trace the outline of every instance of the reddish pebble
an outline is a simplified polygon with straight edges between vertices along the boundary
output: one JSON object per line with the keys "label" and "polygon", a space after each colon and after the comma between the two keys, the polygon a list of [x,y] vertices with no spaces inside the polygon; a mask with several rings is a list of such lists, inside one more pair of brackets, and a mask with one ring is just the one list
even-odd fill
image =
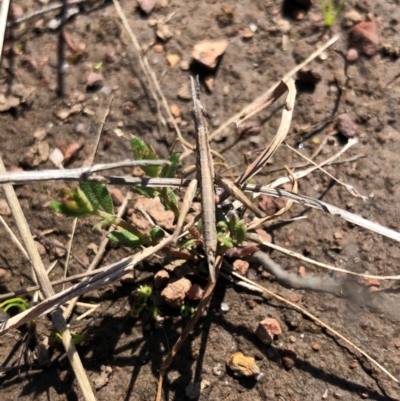
{"label": "reddish pebble", "polygon": [[69,161],[81,147],[81,145],[76,142],[74,142],[68,146],[64,153],[64,161]]}
{"label": "reddish pebble", "polygon": [[350,138],[355,136],[357,132],[357,128],[356,124],[355,124],[347,113],[342,113],[344,114],[340,114],[337,118],[337,125],[339,132],[345,136],[345,137]]}
{"label": "reddish pebble", "polygon": [[158,53],[162,53],[164,50],[164,48],[162,44],[155,44],[153,47],[154,52]]}
{"label": "reddish pebble", "polygon": [[289,299],[290,302],[294,303],[298,303],[300,301],[300,297],[296,295],[292,295]]}
{"label": "reddish pebble", "polygon": [[349,368],[352,369],[356,369],[358,366],[359,365],[355,362],[351,362],[353,363],[350,363]]}
{"label": "reddish pebble", "polygon": [[277,320],[272,318],[267,318],[259,322],[259,323],[255,333],[257,336],[263,343],[268,345],[271,344],[275,336],[282,334],[281,326]]}
{"label": "reddish pebble", "polygon": [[9,280],[11,276],[9,272],[2,268],[0,268],[0,282],[3,283]]}
{"label": "reddish pebble", "polygon": [[286,344],[286,345],[283,351],[282,363],[286,370],[290,370],[295,364],[296,360],[296,353],[292,344]]}
{"label": "reddish pebble", "polygon": [[369,397],[368,393],[365,392],[360,394],[361,398],[366,399]]}
{"label": "reddish pebble", "polygon": [[155,7],[156,1],[157,0],[137,0],[137,2],[141,10],[142,11],[147,14],[150,14],[154,7]]}
{"label": "reddish pebble", "polygon": [[103,78],[102,74],[95,72],[93,72],[93,71],[89,73],[86,81],[86,85],[88,88],[100,86],[102,85]]}
{"label": "reddish pebble", "polygon": [[312,344],[312,349],[316,352],[318,352],[320,349],[320,345],[316,343]]}
{"label": "reddish pebble", "polygon": [[0,215],[7,216],[11,216],[11,211],[6,200],[4,199],[0,199]]}
{"label": "reddish pebble", "polygon": [[243,260],[238,259],[233,262],[234,271],[237,271],[240,275],[245,276],[249,268],[249,264],[248,262]]}
{"label": "reddish pebble", "polygon": [[374,278],[368,278],[370,279],[366,279],[364,283],[366,285],[364,286],[370,287],[374,286],[376,287],[380,287],[380,281],[378,279]]}
{"label": "reddish pebble", "polygon": [[400,341],[399,341],[394,344],[396,348],[400,348]]}
{"label": "reddish pebble", "polygon": [[163,299],[170,307],[175,308],[179,308],[183,306],[186,294],[189,290],[193,284],[186,278],[182,278],[178,280],[170,283],[165,287],[161,293]]}
{"label": "reddish pebble", "polygon": [[351,31],[351,44],[361,52],[367,55],[372,56],[377,52],[379,43],[379,38],[375,21],[362,21],[353,27]]}
{"label": "reddish pebble", "polygon": [[357,60],[359,55],[357,50],[354,48],[350,48],[347,53],[346,57],[347,61],[352,62],[356,61]]}
{"label": "reddish pebble", "polygon": [[300,266],[298,269],[298,275],[302,277],[304,277],[306,274],[306,268],[304,266]]}
{"label": "reddish pebble", "polygon": [[258,234],[261,239],[267,242],[272,242],[272,236],[268,233],[262,229],[256,229],[256,233]]}
{"label": "reddish pebble", "polygon": [[193,284],[187,293],[187,297],[192,300],[200,300],[203,296],[204,292],[203,288],[199,285],[197,284]]}

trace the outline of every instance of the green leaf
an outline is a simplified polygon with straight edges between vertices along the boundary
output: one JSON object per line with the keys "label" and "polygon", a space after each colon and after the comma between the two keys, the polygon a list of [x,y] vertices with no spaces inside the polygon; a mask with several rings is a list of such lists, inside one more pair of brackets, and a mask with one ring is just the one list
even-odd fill
{"label": "green leaf", "polygon": [[[137,160],[159,160],[158,156],[152,147],[147,145],[141,140],[135,137],[131,141],[131,147],[134,155]],[[160,172],[161,168],[160,166],[143,166],[142,169],[146,175],[153,178],[157,177]]]}
{"label": "green leaf", "polygon": [[143,242],[140,238],[126,230],[117,230],[107,234],[107,238],[111,241],[119,245],[129,247],[136,247],[142,244]]}
{"label": "green leaf", "polygon": [[240,244],[244,241],[247,231],[245,225],[243,221],[240,221],[238,225],[236,226],[235,235],[236,239],[238,244]]}
{"label": "green leaf", "polygon": [[111,217],[106,218],[102,220],[102,221],[98,223],[93,227],[93,231],[99,231],[99,230],[107,227],[111,225],[115,222],[116,218],[115,216],[111,216]]}
{"label": "green leaf", "polygon": [[174,178],[175,176],[176,171],[178,167],[180,157],[181,153],[173,153],[173,154],[169,156],[167,160],[172,164],[168,165],[167,165],[162,168],[160,175],[161,178]]}
{"label": "green leaf", "polygon": [[178,202],[176,197],[172,189],[168,187],[164,188],[162,188],[160,194],[159,193],[160,200],[162,204],[166,210],[171,210],[177,218],[178,215],[179,217],[180,212],[178,206]]}
{"label": "green leaf", "polygon": [[24,299],[17,297],[16,298],[12,298],[4,301],[5,302],[0,303],[0,308],[3,308],[6,313],[10,308],[15,307],[17,307],[22,312],[28,309],[29,309],[29,305]]}
{"label": "green leaf", "polygon": [[219,241],[224,247],[229,248],[233,248],[234,244],[233,246],[232,238],[227,236],[218,236],[218,239]]}
{"label": "green leaf", "polygon": [[148,198],[154,198],[160,194],[159,190],[155,189],[157,188],[145,187],[133,186],[132,185],[131,190],[137,193]]}
{"label": "green leaf", "polygon": [[197,241],[197,239],[190,239],[188,240],[182,244],[180,248],[183,249],[185,249],[191,246],[191,245],[196,243]]}
{"label": "green leaf", "polygon": [[225,221],[219,221],[217,224],[218,227],[225,230],[229,230],[228,223]]}
{"label": "green leaf", "polygon": [[75,192],[68,189],[61,191],[62,202],[51,201],[49,205],[54,210],[65,215],[73,217],[81,217],[87,215],[92,214],[94,210],[91,203],[82,190],[78,188]]}
{"label": "green leaf", "polygon": [[164,238],[165,234],[165,233],[161,228],[156,226],[157,227],[153,227],[150,231],[150,235],[153,240],[156,241],[161,239]]}
{"label": "green leaf", "polygon": [[105,185],[98,183],[80,182],[80,187],[94,208],[112,214],[114,213],[114,207],[113,203],[112,198]]}

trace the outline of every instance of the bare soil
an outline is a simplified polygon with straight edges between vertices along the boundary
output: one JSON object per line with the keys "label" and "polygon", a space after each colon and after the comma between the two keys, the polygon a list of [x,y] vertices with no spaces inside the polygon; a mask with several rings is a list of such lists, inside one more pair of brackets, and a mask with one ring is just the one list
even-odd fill
{"label": "bare soil", "polygon": [[[2,90],[5,94],[11,83],[35,90],[24,103],[0,114],[1,155],[7,168],[44,169],[55,168],[49,159],[34,167],[26,154],[35,145],[34,132],[43,128],[50,150],[76,142],[83,146],[65,167],[81,167],[94,150],[98,127],[112,96],[113,101],[95,162],[117,161],[132,157],[129,142],[114,133],[118,127],[127,135],[136,135],[151,144],[162,158],[167,156],[176,134],[161,123],[133,47],[112,3],[97,4],[90,0],[64,28],[75,45],[84,44],[84,54],[78,59],[65,44],[64,99],[57,96],[57,32],[45,28],[56,13],[43,14],[10,31],[1,70]],[[173,362],[164,387],[165,400],[188,400],[190,385],[208,384],[196,398],[203,400],[273,400],[370,399],[379,401],[400,399],[400,387],[354,351],[308,319],[275,300],[249,293],[220,278],[211,306]],[[322,76],[316,86],[300,84],[288,144],[310,157],[322,140],[336,129],[336,116],[346,111],[357,125],[358,143],[342,157],[343,163],[331,165],[326,170],[368,197],[366,201],[351,196],[345,188],[318,171],[300,181],[300,192],[346,209],[389,228],[397,229],[400,223],[397,203],[400,198],[399,156],[400,150],[399,59],[384,50],[400,43],[400,1],[370,2],[349,0],[331,30],[342,34],[337,43],[308,67]],[[226,38],[230,43],[218,66],[212,93],[203,87],[203,101],[208,112],[211,131],[256,98],[322,44],[323,24],[319,1],[299,19],[293,2],[240,1],[164,1],[148,17],[140,12],[133,1],[120,2],[169,103],[177,105],[181,111],[180,126],[186,140],[195,143],[190,101],[176,96],[183,85],[188,85],[190,72],[205,72],[194,67],[189,71],[168,65],[166,55],[176,54],[189,63],[193,45],[200,40]],[[153,258],[137,270],[137,284],[114,284],[81,298],[82,302],[101,304],[97,310],[82,322],[71,323],[72,331],[85,334],[88,341],[77,347],[93,384],[105,367],[112,367],[107,383],[96,391],[97,400],[153,400],[162,361],[189,320],[165,310],[166,320],[159,330],[151,322],[130,318],[127,308],[130,293],[141,283],[151,283],[151,275],[164,265],[164,258]],[[275,243],[301,253],[307,250],[311,258],[361,272],[384,275],[398,275],[399,244],[322,212],[294,206],[284,219],[304,216],[308,218],[268,226]],[[271,281],[257,266],[252,266],[247,276],[288,299],[297,294],[301,306],[325,321],[366,351],[394,375],[400,379],[399,293],[397,283],[383,281],[379,289],[390,302],[378,311],[367,308],[363,302],[352,302],[329,295],[286,289]],[[83,400],[62,348],[55,348],[47,367],[30,362],[26,331],[22,329],[0,338],[0,360],[5,373],[1,377],[1,400]],[[72,219],[58,216],[44,206],[67,183],[18,186],[17,193],[33,231],[55,230],[45,238],[67,244],[72,228]],[[274,136],[280,121],[283,100],[253,119],[261,128],[260,136],[241,141],[232,125],[211,146],[226,157],[230,166],[243,162],[243,155],[265,145]],[[369,13],[376,21],[380,36],[379,50],[373,57],[360,56],[356,62],[347,64],[348,31],[343,24],[344,12],[357,10],[364,20]],[[12,275],[1,287],[1,294],[31,285],[30,266],[1,225],[0,266]],[[94,256],[86,249],[90,243],[100,243],[103,235],[92,231],[93,219],[79,219],[71,252],[88,265]],[[226,359],[237,350],[254,357],[263,374],[258,380],[237,378],[226,368]],[[283,145],[274,156],[273,163],[254,179],[263,185],[284,173],[283,166],[294,166],[305,161]],[[281,323],[283,334],[270,346],[263,345],[254,334],[258,321],[271,316]],[[320,162],[338,151],[347,139],[338,134],[332,135],[315,161]],[[86,90],[86,78],[96,65],[103,76],[103,89]],[[167,42],[157,41],[152,20],[164,20],[173,35]],[[275,251],[270,255],[288,270],[296,272],[301,263]],[[297,355],[295,365],[288,371],[282,363],[285,345],[291,343]],[[109,264],[129,254],[129,250],[110,247],[101,265]],[[77,104],[82,95],[85,109],[61,121],[56,114]],[[57,257],[54,247],[43,241],[45,266]],[[50,333],[50,321],[41,317],[37,329],[40,336]],[[21,4],[25,13],[40,8],[39,2],[27,0]],[[252,24],[257,28],[252,38],[244,39],[240,31]],[[307,274],[327,276],[329,272],[306,265]],[[82,272],[84,268],[72,259],[69,268],[70,275]],[[61,263],[49,274],[52,280],[64,275]],[[291,25],[284,35],[277,22],[283,18]],[[5,217],[7,224],[16,232],[12,217]],[[222,301],[228,304],[229,312],[221,312]],[[243,166],[232,169],[234,174],[242,171]],[[205,286],[205,280],[192,278]],[[195,159],[187,158],[185,167]]]}

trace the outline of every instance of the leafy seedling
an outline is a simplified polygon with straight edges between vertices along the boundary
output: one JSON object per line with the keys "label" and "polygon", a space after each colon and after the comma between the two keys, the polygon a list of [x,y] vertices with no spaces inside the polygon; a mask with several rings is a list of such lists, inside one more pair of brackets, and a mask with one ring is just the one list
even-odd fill
{"label": "leafy seedling", "polygon": [[[175,217],[179,217],[178,201],[172,189],[168,187],[162,188],[146,188],[134,186],[132,190],[146,197],[151,198],[159,197],[161,202],[166,210],[170,210],[174,213]],[[179,163],[180,153],[172,153],[167,160],[171,163],[163,167],[157,166],[143,166],[142,168],[146,176],[153,178],[174,178]],[[135,157],[138,160],[158,160],[159,158],[155,151],[150,145],[146,145],[143,141],[137,138],[133,138],[131,142],[131,146]]]}
{"label": "leafy seedling", "polygon": [[130,311],[130,315],[134,318],[138,318],[145,313],[153,319],[159,316],[159,312],[158,308],[150,304],[150,299],[153,293],[152,287],[148,285],[142,285],[134,292],[135,299],[132,307]]}
{"label": "leafy seedling", "polygon": [[29,304],[24,299],[17,297],[16,298],[12,298],[1,303],[0,304],[0,308],[2,308],[6,313],[10,308],[14,307],[18,308],[20,312],[23,312],[29,309]]}
{"label": "leafy seedling", "polygon": [[61,192],[62,201],[50,201],[50,207],[55,211],[70,217],[83,217],[91,215],[102,219],[92,228],[95,230],[103,229],[113,224],[120,227],[120,230],[111,231],[107,236],[111,241],[119,245],[130,247],[136,247],[145,244],[152,244],[160,237],[160,233],[154,233],[150,235],[143,233],[128,223],[114,215],[114,204],[110,193],[104,184],[84,182],[80,182],[79,188],[75,191],[66,189]]}
{"label": "leafy seedling", "polygon": [[323,17],[324,19],[324,23],[325,27],[330,28],[334,23],[344,7],[346,0],[341,0],[337,8],[335,8],[334,1],[335,0],[321,0]]}
{"label": "leafy seedling", "polygon": [[183,306],[182,304],[181,311],[180,309],[182,315],[185,317],[187,317],[193,315],[196,311],[197,308],[192,306],[188,304],[184,304]]}

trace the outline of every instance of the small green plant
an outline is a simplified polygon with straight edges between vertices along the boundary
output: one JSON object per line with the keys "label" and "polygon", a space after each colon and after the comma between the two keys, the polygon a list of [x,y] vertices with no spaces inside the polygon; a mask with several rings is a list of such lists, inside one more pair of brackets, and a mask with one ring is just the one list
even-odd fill
{"label": "small green plant", "polygon": [[245,237],[246,233],[246,228],[243,220],[240,220],[236,215],[232,215],[228,221],[224,216],[220,216],[217,220],[217,238],[219,242],[221,247],[220,252],[224,251],[242,243]]}
{"label": "small green plant", "polygon": [[[79,187],[75,190],[66,189],[61,192],[61,201],[50,201],[50,207],[62,214],[73,217],[95,216],[100,220],[92,229],[99,230],[113,225],[118,228],[107,234],[108,239],[118,245],[130,247],[137,247],[143,245],[153,245],[159,242],[164,236],[164,231],[159,227],[155,226],[147,233],[141,231],[124,220],[114,215],[114,205],[111,195],[104,184],[88,182],[80,182]],[[244,239],[246,231],[244,222],[234,215],[231,210],[217,209],[217,235],[219,247],[218,252],[223,253],[228,249],[240,244]],[[168,187],[156,188],[133,186],[132,190],[148,198],[153,198],[158,196],[165,209],[173,212],[177,219],[180,213],[177,199],[172,189]],[[163,166],[143,166],[142,168],[146,176],[153,178],[174,178],[179,164],[180,153],[172,153],[168,159],[169,165]],[[136,160],[155,160],[159,159],[154,149],[139,139],[134,137],[131,141],[132,151]],[[188,248],[203,241],[201,234],[202,224],[201,218],[198,223],[190,229],[190,233],[181,244],[181,249]],[[148,300],[142,292],[146,286],[138,290],[143,303],[132,311],[132,315],[139,315],[144,308],[149,312],[149,307],[145,306]],[[157,314],[158,310],[154,309],[153,314]]]}
{"label": "small green plant", "polygon": [[150,304],[150,299],[153,293],[152,287],[148,285],[142,285],[134,292],[135,299],[133,305],[131,309],[130,314],[133,318],[139,318],[145,311],[151,318],[155,318],[160,315],[158,308]]}
{"label": "small green plant", "polygon": [[[152,228],[149,234],[143,233],[127,222],[117,217],[114,213],[114,206],[112,198],[106,186],[100,183],[80,182],[79,188],[74,191],[66,189],[61,192],[61,201],[51,201],[50,206],[52,209],[67,216],[76,217],[82,217],[91,215],[100,218],[100,222],[93,227],[94,231],[114,225],[120,228],[111,232],[107,236],[111,241],[119,245],[130,247],[136,247],[142,245],[151,245],[158,242],[164,235],[164,231],[157,226]],[[148,188],[132,187],[133,190],[149,198],[153,198],[159,196],[162,203],[167,210],[172,210],[176,216],[179,216],[178,202],[171,188]],[[174,177],[178,165],[180,154],[175,152],[168,159],[170,164],[162,168],[157,166],[143,167],[145,174],[153,178],[157,177],[166,178],[170,178]],[[137,138],[133,138],[131,144],[134,155],[137,160],[157,160],[158,157],[153,149]]]}
{"label": "small green plant", "polygon": [[197,308],[192,306],[188,304],[183,304],[181,308],[181,314],[185,317],[193,315],[196,311]]}
{"label": "small green plant", "polygon": [[346,0],[341,0],[336,9],[334,3],[335,0],[321,0],[323,17],[324,17],[324,25],[328,28],[329,28],[333,25],[344,6],[346,2]]}
{"label": "small green plant", "polygon": [[[76,345],[82,344],[84,342],[85,338],[84,336],[79,334],[73,333],[71,333],[72,343]],[[60,333],[56,332],[54,335],[55,342],[56,341],[61,343],[62,341],[62,336]]]}
{"label": "small green plant", "polygon": [[0,304],[0,308],[2,308],[6,313],[10,308],[14,307],[18,308],[21,312],[23,312],[30,308],[28,302],[21,298],[17,297],[16,298],[12,298],[1,303]]}

